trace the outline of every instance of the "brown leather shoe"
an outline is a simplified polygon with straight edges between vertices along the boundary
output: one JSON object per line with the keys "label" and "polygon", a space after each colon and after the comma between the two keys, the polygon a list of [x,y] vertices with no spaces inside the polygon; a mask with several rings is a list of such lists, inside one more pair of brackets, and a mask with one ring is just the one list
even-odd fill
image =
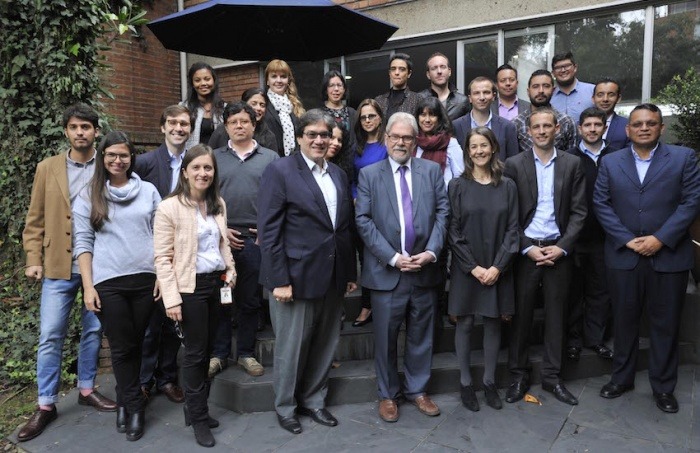
{"label": "brown leather shoe", "polygon": [[185,397],[182,388],[172,383],[168,383],[158,389],[161,393],[165,394],[170,401],[176,403],[180,403],[184,402]]}
{"label": "brown leather shoe", "polygon": [[412,401],[414,405],[416,405],[420,412],[428,416],[437,416],[440,414],[440,410],[436,404],[426,395],[421,395]]}
{"label": "brown leather shoe", "polygon": [[399,417],[398,407],[395,401],[391,399],[382,399],[379,404],[379,416],[383,421],[392,423],[397,421]]}
{"label": "brown leather shoe", "polygon": [[35,438],[41,434],[48,425],[51,422],[57,418],[57,411],[55,406],[53,406],[52,410],[48,411],[38,408],[18,433],[17,438],[20,442],[28,441]]}
{"label": "brown leather shoe", "polygon": [[99,411],[104,412],[117,412],[117,405],[115,402],[99,393],[99,392],[93,389],[93,392],[86,396],[79,394],[78,401],[79,405],[91,406]]}

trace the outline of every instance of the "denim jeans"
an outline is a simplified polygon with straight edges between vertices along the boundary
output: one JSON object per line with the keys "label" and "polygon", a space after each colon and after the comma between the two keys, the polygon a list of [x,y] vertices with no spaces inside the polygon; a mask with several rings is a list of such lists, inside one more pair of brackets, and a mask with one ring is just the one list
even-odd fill
{"label": "denim jeans", "polygon": [[[80,275],[74,273],[69,280],[43,278],[40,313],[40,333],[37,359],[38,405],[52,405],[57,401],[60,382],[62,351],[65,338],[67,334],[71,310],[75,302],[75,298],[82,284]],[[78,388],[85,389],[93,389],[97,368],[97,364],[101,338],[101,325],[95,314],[86,310],[83,304],[82,309],[82,326],[78,360]]]}

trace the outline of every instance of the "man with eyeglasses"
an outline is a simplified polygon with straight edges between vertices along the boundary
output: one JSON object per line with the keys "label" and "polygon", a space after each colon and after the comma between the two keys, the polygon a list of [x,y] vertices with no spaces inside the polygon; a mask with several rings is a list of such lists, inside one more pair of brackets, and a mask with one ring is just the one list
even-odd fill
{"label": "man with eyeglasses", "polygon": [[[181,343],[176,334],[173,321],[165,316],[164,306],[159,302],[153,312],[144,337],[140,378],[142,390],[148,400],[154,387],[172,402],[179,403],[184,402],[184,393],[178,383],[177,356]],[[190,137],[192,120],[190,111],[186,107],[178,105],[172,105],[165,108],[160,119],[161,131],[164,135],[164,142],[155,150],[141,155],[136,159],[134,169],[141,179],[154,184],[163,199],[174,190],[177,184],[187,141]]]}
{"label": "man with eyeglasses", "polygon": [[315,422],[327,426],[336,426],[338,421],[325,407],[329,373],[339,338],[344,294],[356,290],[356,261],[350,233],[352,219],[351,208],[352,201],[345,171],[325,160],[335,120],[320,109],[313,109],[302,115],[295,135],[301,152],[271,162],[264,171],[260,183],[263,188],[258,194],[258,235],[261,253],[260,283],[270,291],[270,314],[275,335],[274,358],[274,372],[275,408],[280,426],[294,435],[303,431],[297,415],[310,416]]}
{"label": "man with eyeglasses", "polygon": [[580,81],[576,78],[578,67],[571,52],[568,52],[555,55],[552,59],[552,72],[557,84],[551,100],[551,105],[556,109],[572,118],[575,124],[578,124],[579,118],[582,111],[590,107],[594,106],[592,99],[594,90],[594,85],[590,83]]}
{"label": "man with eyeglasses", "polygon": [[417,93],[410,90],[408,86],[408,80],[412,74],[413,64],[410,55],[403,53],[396,53],[390,58],[389,73],[389,77],[391,86],[388,92],[378,96],[374,99],[380,106],[384,114],[384,118],[387,119],[395,112],[402,112],[413,113],[421,96]]}
{"label": "man with eyeglasses", "polygon": [[[360,171],[356,207],[356,222],[358,231],[365,245],[362,284],[372,290],[371,298],[374,323],[375,365],[378,384],[379,415],[385,422],[396,422],[399,417],[397,401],[403,396],[418,407],[419,412],[429,416],[440,415],[439,407],[426,395],[426,389],[431,373],[435,306],[437,302],[436,282],[440,279],[440,269],[436,261],[445,243],[449,207],[443,176],[439,164],[425,159],[412,158],[416,150],[417,122],[411,114],[401,112],[393,115],[388,121],[385,141],[389,158],[366,167]],[[397,344],[400,327],[406,321],[406,345],[404,355],[404,383],[400,382],[397,365]]]}
{"label": "man with eyeglasses", "polygon": [[[223,112],[223,122],[229,138],[227,146],[219,148],[214,151],[219,173],[220,194],[226,203],[227,211],[228,238],[230,242],[238,276],[233,298],[237,307],[238,325],[236,336],[237,363],[251,376],[261,376],[265,370],[254,356],[259,314],[262,307],[262,288],[258,281],[260,269],[260,249],[257,243],[257,201],[261,177],[266,167],[280,157],[277,153],[261,146],[253,138],[256,126],[256,112],[243,101],[226,105]],[[232,345],[231,304],[221,304],[219,322],[209,365],[209,377],[213,376],[227,366]]]}
{"label": "man with eyeglasses", "polygon": [[[32,188],[32,193],[23,234],[23,244],[26,255],[25,277],[42,282],[39,343],[37,353],[38,408],[16,436],[21,443],[39,436],[58,415],[55,404],[58,400],[61,381],[62,348],[67,333],[71,310],[82,284],[77,261],[72,258],[73,243],[72,214],[73,203],[81,190],[89,184],[95,171],[95,140],[99,133],[99,117],[95,110],[84,104],[74,104],[63,112],[63,128],[70,145],[69,151],[42,160],[37,167]],[[94,313],[82,307],[81,313],[82,327],[79,349],[77,373],[79,394],[78,404],[92,406],[99,411],[116,412],[117,404],[94,389],[102,332],[100,322]]]}
{"label": "man with eyeglasses", "polygon": [[436,52],[426,61],[427,68],[426,75],[430,82],[430,87],[418,93],[423,97],[432,96],[438,98],[447,111],[449,117],[452,121],[469,113],[469,104],[467,96],[457,91],[456,87],[452,86],[450,81],[451,73],[451,68],[448,58],[440,52]]}
{"label": "man with eyeglasses", "polygon": [[650,348],[649,357],[649,378],[656,406],[663,412],[674,413],[679,409],[674,393],[677,380],[679,359],[678,336],[689,271],[694,265],[693,245],[688,230],[700,210],[700,175],[694,150],[659,142],[664,126],[661,111],[656,105],[647,103],[636,106],[631,112],[626,130],[632,145],[608,155],[601,162],[593,196],[594,210],[606,235],[604,254],[609,276],[609,286],[613,309],[614,335],[613,369],[610,381],[601,388],[600,395],[605,398],[616,398],[633,389],[638,356],[640,320],[645,306],[648,316]]}

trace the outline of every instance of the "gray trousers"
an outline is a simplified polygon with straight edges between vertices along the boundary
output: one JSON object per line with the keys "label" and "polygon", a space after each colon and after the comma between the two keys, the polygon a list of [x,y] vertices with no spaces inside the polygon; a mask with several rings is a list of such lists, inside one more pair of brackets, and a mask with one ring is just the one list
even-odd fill
{"label": "gray trousers", "polygon": [[295,300],[285,303],[277,302],[270,292],[269,302],[272,325],[276,337],[274,353],[274,374],[275,410],[281,416],[286,417],[293,416],[297,406],[313,409],[325,408],[328,377],[340,335],[340,321],[343,304],[343,296],[332,289],[323,298],[310,300]]}

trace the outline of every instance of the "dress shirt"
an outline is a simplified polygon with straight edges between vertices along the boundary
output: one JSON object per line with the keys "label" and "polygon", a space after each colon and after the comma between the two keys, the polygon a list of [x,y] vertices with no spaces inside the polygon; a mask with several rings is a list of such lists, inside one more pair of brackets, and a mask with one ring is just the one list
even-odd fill
{"label": "dress shirt", "polygon": [[242,156],[238,154],[238,153],[234,147],[232,141],[230,140],[228,141],[227,146],[233,151],[233,155],[237,157],[243,162],[251,156],[257,148],[258,144],[253,138],[252,142],[252,146],[251,150],[243,154]]}
{"label": "dress shirt", "polygon": [[[533,150],[537,181],[538,194],[537,205],[533,219],[524,231],[525,236],[533,239],[554,240],[560,237],[560,232],[556,223],[554,205],[554,171],[557,154],[556,148],[548,164],[544,164]],[[521,253],[526,254],[533,246],[529,246]]]}
{"label": "dress shirt", "polygon": [[[476,129],[474,128],[479,127],[482,125],[477,124],[475,120],[474,119],[472,112],[470,112],[471,129]],[[491,125],[492,119],[492,112],[489,111],[489,116],[487,122],[482,126],[484,126],[491,130],[492,129]],[[516,107],[517,109],[517,104]]]}
{"label": "dress shirt", "polygon": [[595,152],[592,151],[587,148],[584,141],[582,139],[579,145],[579,149],[587,156],[593,160],[596,164],[597,165],[600,157],[600,153],[601,153],[604,148],[605,150],[606,145],[605,141],[602,142],[602,146]]}
{"label": "dress shirt", "polygon": [[576,79],[574,87],[569,94],[562,92],[559,87],[556,87],[550,102],[553,107],[571,117],[574,123],[578,124],[581,112],[587,108],[595,106],[592,100],[595,86],[592,84],[580,81]]}
{"label": "dress shirt", "polygon": [[634,149],[634,145],[631,146],[631,150],[634,158],[635,164],[636,169],[639,177],[640,183],[643,183],[646,174],[656,151],[658,147],[658,142],[657,144],[650,153],[648,159],[642,159],[637,153]]}
{"label": "dress shirt", "polygon": [[175,156],[168,148],[168,153],[170,158],[171,178],[171,185],[170,192],[174,191],[177,185],[179,179],[179,175],[181,168],[182,163],[186,151],[184,151],[177,156]]}
{"label": "dress shirt", "polygon": [[302,152],[302,156],[311,171],[313,176],[321,191],[334,229],[336,226],[337,200],[337,189],[328,170],[328,162],[323,159],[323,167],[321,167],[309,158]]}
{"label": "dress shirt", "polygon": [[223,258],[219,249],[219,245],[221,238],[219,228],[215,220],[213,215],[207,215],[206,218],[202,215],[198,208],[193,208],[197,210],[197,226],[198,242],[196,262],[196,273],[209,273],[225,269],[226,267]]}
{"label": "dress shirt", "polygon": [[614,112],[613,114],[608,115],[606,121],[606,128],[602,137],[604,139],[606,139],[609,131],[612,120],[614,116]]}
{"label": "dress shirt", "polygon": [[498,112],[499,116],[510,121],[511,121],[517,117],[519,113],[518,102],[517,97],[512,106],[510,107],[505,106],[499,99],[498,104]]}

